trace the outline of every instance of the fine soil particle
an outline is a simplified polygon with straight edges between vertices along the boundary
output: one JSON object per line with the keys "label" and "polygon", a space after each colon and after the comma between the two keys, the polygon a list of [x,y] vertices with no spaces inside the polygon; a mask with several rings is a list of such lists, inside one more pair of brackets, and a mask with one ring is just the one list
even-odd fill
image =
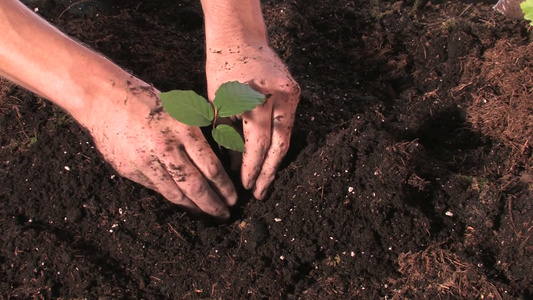
{"label": "fine soil particle", "polygon": [[[494,1],[301,1],[262,1],[271,45],[278,52],[303,90],[290,150],[266,201],[257,201],[243,190],[230,223],[216,225],[193,218],[154,192],[121,177],[101,158],[87,132],[56,106],[4,80],[0,81],[0,230],[0,299],[98,298],[153,299],[527,299],[533,298],[533,103],[533,53],[528,22],[506,20],[491,9]],[[32,8],[63,31],[105,55],[160,90],[191,89],[205,95],[205,54],[202,12],[199,1],[115,1],[114,5],[92,5],[80,15],[73,1],[25,1]]]}

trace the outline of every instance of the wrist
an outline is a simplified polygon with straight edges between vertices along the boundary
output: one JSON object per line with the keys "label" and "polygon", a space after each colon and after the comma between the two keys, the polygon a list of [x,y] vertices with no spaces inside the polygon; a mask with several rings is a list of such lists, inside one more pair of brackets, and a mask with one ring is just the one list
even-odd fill
{"label": "wrist", "polygon": [[211,51],[222,50],[221,48],[243,46],[252,46],[259,47],[267,45],[267,40],[266,29],[263,18],[259,0],[243,0],[239,1],[221,0],[201,0],[204,13],[206,41],[206,48]]}
{"label": "wrist", "polygon": [[72,76],[65,83],[64,90],[56,97],[49,99],[63,108],[82,125],[86,127],[99,118],[99,115],[103,112],[111,110],[127,102],[130,92],[130,88],[147,84],[128,73],[110,61],[96,53],[92,53],[97,57],[93,57],[87,60],[86,64],[78,65],[81,71],[74,71]]}
{"label": "wrist", "polygon": [[126,83],[130,75],[99,54],[77,43],[62,33],[32,12],[20,2],[15,0],[0,0],[0,46],[0,75],[50,100],[67,111],[83,125],[87,124],[97,107],[125,95],[128,90]]}

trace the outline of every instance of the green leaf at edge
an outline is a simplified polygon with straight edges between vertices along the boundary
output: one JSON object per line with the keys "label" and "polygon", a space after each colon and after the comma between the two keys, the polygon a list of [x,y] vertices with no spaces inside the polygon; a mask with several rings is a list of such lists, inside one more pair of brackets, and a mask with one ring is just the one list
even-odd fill
{"label": "green leaf at edge", "polygon": [[242,114],[242,113],[253,109],[260,104],[264,103],[265,99],[264,95],[252,89],[249,85],[241,83],[237,81],[230,82],[227,82],[221,85],[216,92],[213,103],[217,109],[219,117],[227,117]]}
{"label": "green leaf at edge", "polygon": [[520,7],[522,11],[524,14],[524,19],[531,21],[529,26],[533,26],[533,0],[527,0],[525,1],[520,3]]}
{"label": "green leaf at edge", "polygon": [[232,127],[228,125],[222,124],[212,129],[212,135],[214,140],[220,145],[228,149],[241,152],[244,152],[245,149],[243,140],[239,133]]}
{"label": "green leaf at edge", "polygon": [[192,91],[173,90],[168,92],[161,93],[160,96],[164,109],[168,112],[170,116],[182,123],[191,126],[196,126],[201,127],[210,125],[214,118],[214,110],[211,104],[203,97]]}

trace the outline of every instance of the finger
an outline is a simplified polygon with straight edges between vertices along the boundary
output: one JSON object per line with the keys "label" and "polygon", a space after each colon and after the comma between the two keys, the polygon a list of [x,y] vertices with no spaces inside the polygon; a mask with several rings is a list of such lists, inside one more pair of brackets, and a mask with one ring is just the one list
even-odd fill
{"label": "finger", "polygon": [[[151,182],[152,189],[156,191],[171,202],[181,206],[186,210],[198,215],[203,211],[192,201],[184,195],[172,177],[156,156],[151,156],[149,164],[149,170],[137,171],[131,179],[142,184],[147,181]],[[141,181],[137,181],[136,179],[141,179]],[[138,175],[142,173],[142,177]]]}
{"label": "finger", "polygon": [[142,185],[147,188],[154,190],[157,190],[156,185],[145,175],[141,171],[137,170],[130,175],[128,175],[124,176],[137,183]]}
{"label": "finger", "polygon": [[253,110],[243,114],[243,129],[245,140],[245,150],[243,157],[241,175],[243,185],[246,189],[250,189],[254,186],[256,178],[257,178],[261,170],[262,165],[271,142],[271,132],[272,100],[273,97],[262,105],[257,107]]}
{"label": "finger", "polygon": [[255,182],[254,195],[257,199],[264,199],[268,188],[273,181],[278,167],[289,149],[292,126],[294,119],[294,112],[289,110],[289,111],[275,107],[274,109],[272,123],[272,134],[271,143],[263,163],[262,168]]}
{"label": "finger", "polygon": [[212,188],[217,192],[227,205],[232,206],[237,202],[237,194],[233,184],[219,160],[213,152],[201,134],[192,128],[188,128],[189,133],[188,136],[189,141],[185,150],[190,159],[203,176],[209,183]]}
{"label": "finger", "polygon": [[161,158],[161,162],[176,184],[186,197],[192,201],[203,211],[208,214],[217,218],[228,219],[230,215],[229,211],[218,195],[211,187],[209,183],[191,161],[186,152],[183,145],[175,147],[166,147],[167,155]]}

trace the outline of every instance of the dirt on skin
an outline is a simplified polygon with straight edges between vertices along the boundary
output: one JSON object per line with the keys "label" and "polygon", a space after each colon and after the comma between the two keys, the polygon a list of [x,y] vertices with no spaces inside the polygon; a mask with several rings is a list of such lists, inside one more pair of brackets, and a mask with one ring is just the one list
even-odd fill
{"label": "dirt on skin", "polygon": [[[215,225],[191,218],[159,195],[119,176],[99,155],[86,131],[53,104],[5,81],[0,81],[0,229],[0,299],[100,298],[116,299],[533,299],[533,76],[533,36],[527,22],[506,20],[491,9],[492,1],[301,1],[262,1],[271,42],[303,89],[293,134],[292,147],[265,202],[256,200],[243,191],[230,223]],[[199,1],[160,1],[117,3],[115,7],[91,6],[80,14],[69,2],[28,1],[30,7],[67,33],[100,52],[160,90],[192,89],[206,95],[203,23]]]}

